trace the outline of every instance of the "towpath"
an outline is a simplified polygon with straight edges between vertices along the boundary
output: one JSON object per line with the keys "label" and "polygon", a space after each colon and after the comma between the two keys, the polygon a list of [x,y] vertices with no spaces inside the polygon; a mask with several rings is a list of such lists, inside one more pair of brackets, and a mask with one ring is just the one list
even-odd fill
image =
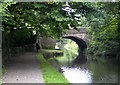
{"label": "towpath", "polygon": [[38,61],[37,60],[35,55],[37,54],[33,52],[28,52],[26,53],[25,53],[19,56],[13,58],[12,62],[7,66],[5,74],[3,76],[3,85],[6,83],[39,83],[39,85],[40,85],[41,82],[42,84],[43,85],[44,82],[41,70],[40,71],[40,66]]}

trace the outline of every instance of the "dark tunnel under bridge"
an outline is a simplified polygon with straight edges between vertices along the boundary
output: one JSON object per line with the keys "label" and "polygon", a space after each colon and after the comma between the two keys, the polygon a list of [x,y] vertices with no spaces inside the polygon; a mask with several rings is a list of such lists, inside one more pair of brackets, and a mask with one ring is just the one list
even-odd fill
{"label": "dark tunnel under bridge", "polygon": [[77,46],[78,44],[79,50],[79,54],[76,59],[76,60],[87,59],[86,55],[87,57],[86,53],[87,45],[85,41],[84,40],[74,36],[64,36],[61,38],[65,38],[73,40],[75,43],[76,41]]}

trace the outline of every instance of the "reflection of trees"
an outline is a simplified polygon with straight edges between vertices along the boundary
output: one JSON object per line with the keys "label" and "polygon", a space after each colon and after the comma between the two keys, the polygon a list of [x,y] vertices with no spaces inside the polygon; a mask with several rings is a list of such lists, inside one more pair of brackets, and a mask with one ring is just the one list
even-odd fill
{"label": "reflection of trees", "polygon": [[64,47],[64,57],[66,57],[68,61],[68,63],[69,63],[75,59],[78,54],[78,47],[76,43],[74,41],[68,40],[66,45]]}
{"label": "reflection of trees", "polygon": [[[61,64],[66,64],[70,65],[75,58],[77,57],[78,53],[78,46],[75,42],[71,40],[66,40],[65,38],[64,44],[65,42],[65,46],[63,43],[64,49],[63,47],[64,53],[62,57],[61,56],[56,58]],[[66,45],[66,43],[67,43],[67,44]]]}
{"label": "reflection of trees", "polygon": [[[117,76],[117,66],[116,66],[112,64],[108,64],[108,62],[90,62],[88,65],[88,67],[93,74],[92,76],[93,80],[93,82],[96,81],[94,82],[98,82],[102,83],[103,80],[104,84],[106,82],[112,82],[112,80],[111,79],[116,76]],[[114,81],[113,80],[113,82],[114,82]]]}

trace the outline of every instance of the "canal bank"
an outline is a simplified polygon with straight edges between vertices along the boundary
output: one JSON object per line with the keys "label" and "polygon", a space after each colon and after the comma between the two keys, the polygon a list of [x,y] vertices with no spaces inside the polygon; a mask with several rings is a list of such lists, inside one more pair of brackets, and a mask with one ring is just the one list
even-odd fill
{"label": "canal bank", "polygon": [[[116,83],[120,82],[118,80],[118,61],[116,60],[112,61],[114,60],[109,60],[102,57],[95,56],[91,55],[87,56],[90,58],[86,61],[80,60],[78,62],[74,62],[75,58],[76,60],[76,55],[75,55],[72,53],[67,53],[67,51],[64,51],[63,55],[62,55],[55,57],[53,56],[47,59],[47,61],[53,65],[56,69],[58,69],[59,73],[60,71],[70,83]],[[89,57],[96,57],[96,59],[93,59]]]}
{"label": "canal bank", "polygon": [[40,63],[40,67],[42,71],[44,80],[45,80],[46,85],[54,85],[60,83],[62,83],[62,85],[70,85],[68,81],[62,74],[63,73],[61,73],[56,69],[44,58],[42,53],[40,51],[37,55],[37,59],[38,59]]}

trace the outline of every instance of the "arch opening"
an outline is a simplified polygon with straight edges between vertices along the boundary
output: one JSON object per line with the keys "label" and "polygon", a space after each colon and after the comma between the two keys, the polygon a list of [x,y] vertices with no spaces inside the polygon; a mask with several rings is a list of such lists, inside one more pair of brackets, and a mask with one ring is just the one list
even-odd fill
{"label": "arch opening", "polygon": [[83,59],[87,59],[86,56],[86,51],[87,45],[85,41],[84,40],[74,36],[64,36],[61,38],[65,38],[73,40],[75,43],[76,41],[77,46],[78,44],[79,50],[79,54],[76,59],[77,60]]}

